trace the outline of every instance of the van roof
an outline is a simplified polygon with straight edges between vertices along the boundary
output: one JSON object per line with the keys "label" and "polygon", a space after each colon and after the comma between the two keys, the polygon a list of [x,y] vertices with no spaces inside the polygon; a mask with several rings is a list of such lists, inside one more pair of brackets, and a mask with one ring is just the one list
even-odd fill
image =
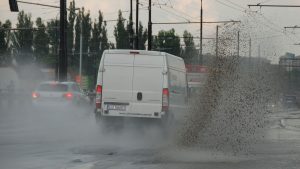
{"label": "van roof", "polygon": [[150,55],[165,55],[165,53],[164,52],[154,51],[138,50],[121,49],[120,49],[114,49],[110,50],[105,50],[105,53],[116,54],[133,54],[137,53],[135,54]]}
{"label": "van roof", "polygon": [[144,55],[150,55],[163,56],[168,55],[172,57],[179,58],[177,59],[183,60],[183,59],[179,57],[165,52],[155,51],[139,50],[122,49],[107,49],[109,50],[105,50],[104,53],[115,54],[136,54],[134,53]]}

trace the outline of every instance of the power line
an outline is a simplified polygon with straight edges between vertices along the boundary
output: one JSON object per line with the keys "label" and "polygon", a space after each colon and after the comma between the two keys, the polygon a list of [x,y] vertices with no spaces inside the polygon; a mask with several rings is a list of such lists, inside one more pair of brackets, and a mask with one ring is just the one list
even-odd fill
{"label": "power line", "polygon": [[260,4],[272,1],[275,1],[273,0],[265,0],[265,1],[258,3]]}
{"label": "power line", "polygon": [[159,5],[160,9],[161,7],[161,5],[158,0],[156,0],[158,5]]}
{"label": "power line", "polygon": [[[42,6],[54,8],[61,8],[58,6],[45,4],[37,3],[35,3],[23,1],[18,0],[17,2],[20,3],[34,5]],[[78,10],[81,8],[77,8],[74,10]],[[67,10],[71,10],[69,9],[67,8]]]}
{"label": "power line", "polygon": [[[244,13],[246,12],[246,8],[244,8],[239,5],[228,0],[225,0],[228,2],[235,5],[236,6],[238,6],[240,8],[245,9],[245,11],[243,11],[227,4],[218,0],[216,0],[218,3],[219,1],[219,3],[231,8],[239,11]],[[261,24],[262,24],[273,30],[277,32],[283,33],[283,30],[278,29],[278,30],[266,24],[261,22]],[[280,27],[269,20],[263,15],[261,13],[261,17],[271,24],[277,27]],[[250,15],[252,17],[255,19],[254,17]]]}
{"label": "power line", "polygon": [[[163,25],[174,24],[198,24],[202,22],[192,22],[188,21],[190,22],[155,22],[151,24],[155,24],[158,25],[161,24],[159,25],[165,24]],[[236,21],[232,20],[230,21],[210,21],[212,22],[208,21],[203,21],[204,24],[211,24],[226,23],[239,23],[242,21]]]}
{"label": "power line", "polygon": [[22,27],[24,28],[0,28],[0,30],[8,31],[12,31],[27,30],[31,30],[36,31],[40,29],[49,29],[47,30],[53,29],[57,29],[60,27],[42,27],[28,28]]}
{"label": "power line", "polygon": [[233,2],[229,0],[224,0],[236,6],[245,10],[247,10],[247,8],[243,7],[240,5]]}
{"label": "power line", "polygon": [[300,28],[300,27],[296,25],[297,26],[287,26],[283,28],[285,29],[293,29]]}
{"label": "power line", "polygon": [[292,7],[292,8],[296,7],[300,7],[300,5],[265,5],[257,4],[255,5],[248,5],[248,7]]}
{"label": "power line", "polygon": [[238,11],[243,12],[244,12],[244,11],[235,7],[229,5],[225,3],[218,0],[215,1],[223,5]]}
{"label": "power line", "polygon": [[[172,36],[161,36],[161,38],[171,38],[174,39],[175,38],[186,39],[184,38],[189,39],[200,39],[200,37],[189,37],[175,36],[176,37]],[[213,40],[216,38],[212,38],[206,37],[202,39],[206,39],[209,40]],[[153,35],[153,37],[160,37],[157,35]]]}
{"label": "power line", "polygon": [[186,20],[187,21],[189,21],[189,19],[187,19],[187,18],[182,16],[170,11],[163,8],[157,8],[161,10],[162,10],[167,13],[170,14],[170,13],[176,16]]}
{"label": "power line", "polygon": [[168,0],[171,6],[172,8],[173,6],[173,5],[171,1],[172,0]]}
{"label": "power line", "polygon": [[[256,5],[248,5],[250,9],[251,6],[269,7],[300,7],[300,6],[294,5],[262,5],[258,4]],[[286,38],[287,37],[291,40],[293,40],[290,36],[284,33],[284,30],[280,28],[278,30],[267,24],[264,22],[262,22],[260,23],[266,26],[272,30],[278,32],[285,34]],[[260,13],[260,16],[265,20],[271,24],[276,27],[280,27],[279,26],[275,24],[264,16],[264,15]],[[254,18],[253,15],[252,17]],[[294,40],[296,40],[295,38]]]}
{"label": "power line", "polygon": [[194,19],[198,17],[194,17],[188,14],[177,9],[172,6],[171,7],[167,5],[164,7],[167,7],[175,11],[188,17],[192,19]]}

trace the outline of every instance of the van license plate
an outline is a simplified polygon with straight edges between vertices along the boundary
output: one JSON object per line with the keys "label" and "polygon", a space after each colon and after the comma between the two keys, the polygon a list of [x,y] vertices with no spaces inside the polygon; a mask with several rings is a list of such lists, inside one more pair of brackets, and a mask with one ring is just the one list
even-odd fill
{"label": "van license plate", "polygon": [[113,110],[126,111],[126,105],[107,105],[107,110]]}

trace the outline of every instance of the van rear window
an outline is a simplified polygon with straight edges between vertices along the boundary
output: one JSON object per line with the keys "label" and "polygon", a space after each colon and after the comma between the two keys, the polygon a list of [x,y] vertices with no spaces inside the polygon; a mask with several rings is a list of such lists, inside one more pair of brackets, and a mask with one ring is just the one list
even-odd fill
{"label": "van rear window", "polygon": [[53,92],[63,92],[68,91],[68,86],[64,84],[41,84],[38,89],[38,91],[42,91]]}

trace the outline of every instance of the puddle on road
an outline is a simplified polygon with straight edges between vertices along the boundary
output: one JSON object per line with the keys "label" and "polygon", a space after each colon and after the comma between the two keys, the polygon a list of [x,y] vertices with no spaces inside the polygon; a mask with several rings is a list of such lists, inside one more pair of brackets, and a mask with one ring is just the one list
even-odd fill
{"label": "puddle on road", "polygon": [[211,151],[203,149],[175,149],[167,151],[166,151],[161,154],[160,155],[160,159],[163,159],[163,163],[234,163],[248,160],[252,159],[248,156],[236,156],[220,152],[215,151]]}

